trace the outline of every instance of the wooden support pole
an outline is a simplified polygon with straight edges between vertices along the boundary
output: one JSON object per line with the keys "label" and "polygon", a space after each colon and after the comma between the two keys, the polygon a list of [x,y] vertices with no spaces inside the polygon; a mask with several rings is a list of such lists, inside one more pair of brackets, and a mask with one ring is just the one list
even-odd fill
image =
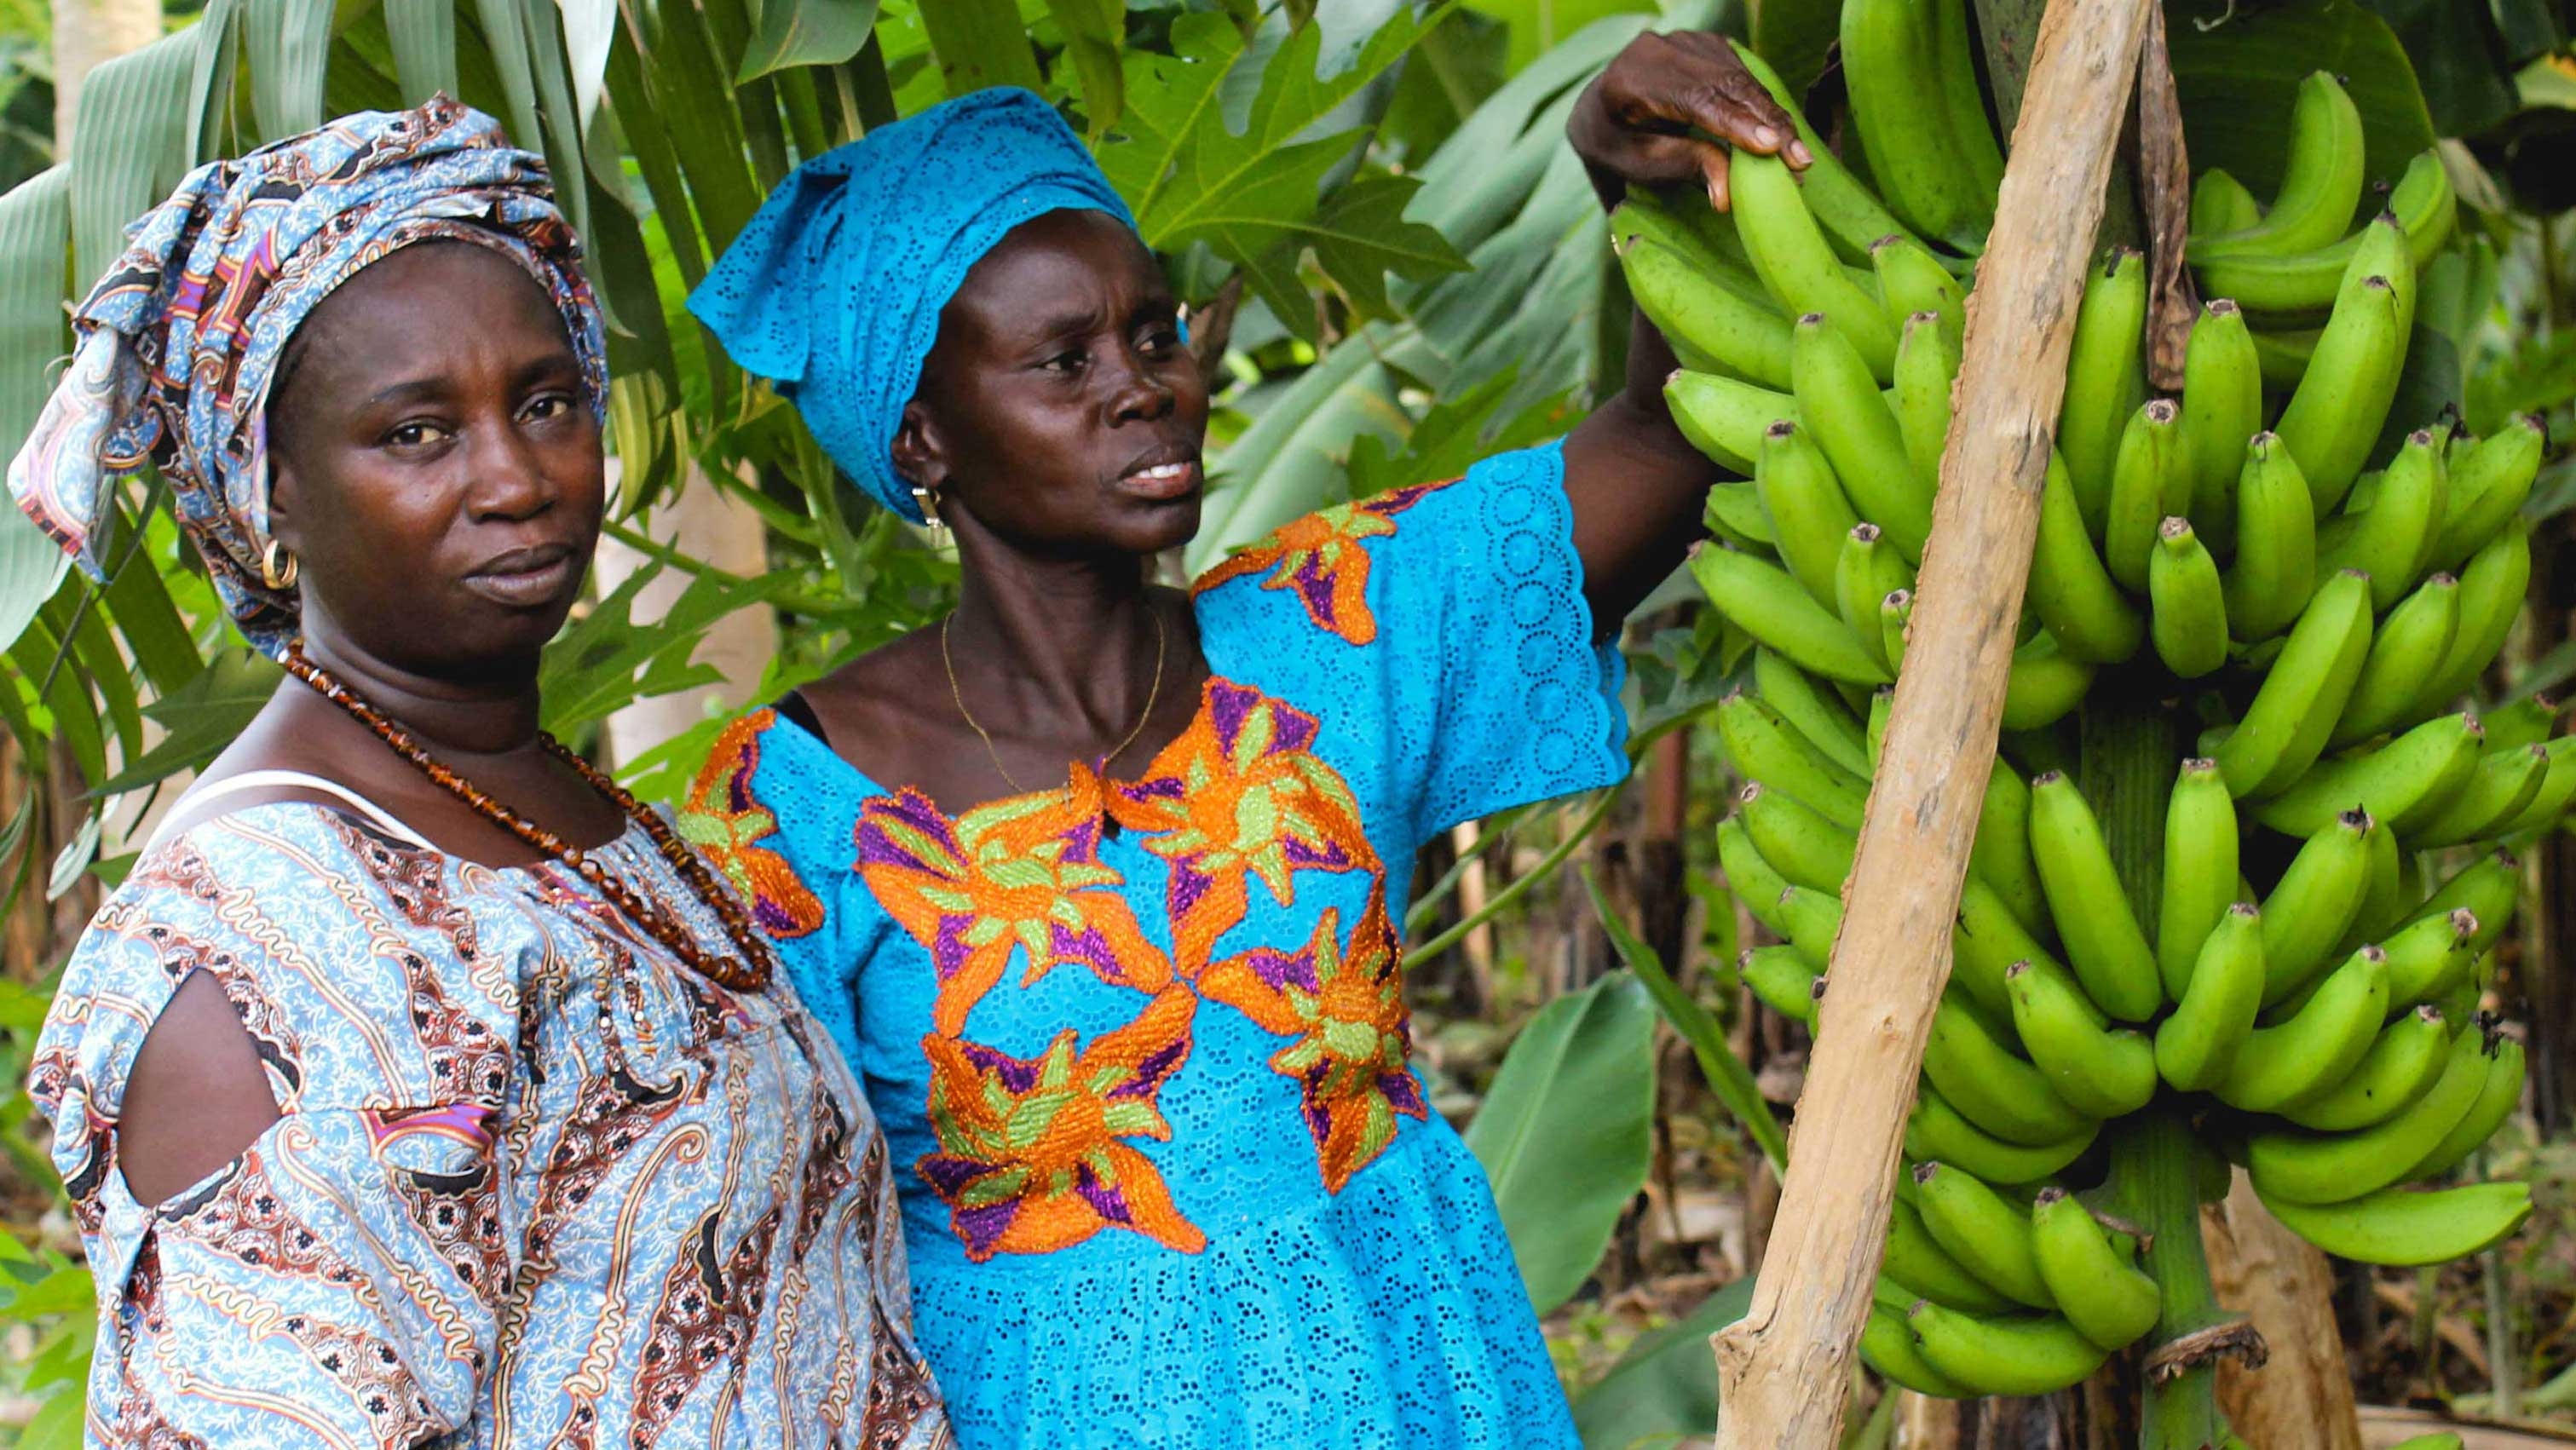
{"label": "wooden support pole", "polygon": [[1721,1382],[1720,1450],[1831,1450],[1839,1444],[1851,1358],[1870,1304],[1901,1144],[1931,1017],[1949,970],[1951,933],[1998,732],[2044,477],[2076,314],[2149,13],[2149,0],[2051,0],[2039,32],[1993,229],[1973,293],[1933,529],[1919,580],[1908,649],[1862,831],[1772,1242],[1748,1314],[1713,1339]]}

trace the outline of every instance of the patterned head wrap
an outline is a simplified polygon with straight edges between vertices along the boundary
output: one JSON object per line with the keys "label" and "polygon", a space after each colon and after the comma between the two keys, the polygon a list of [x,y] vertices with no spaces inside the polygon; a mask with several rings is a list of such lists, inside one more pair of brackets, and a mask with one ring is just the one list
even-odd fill
{"label": "patterned head wrap", "polygon": [[1063,208],[1105,211],[1132,229],[1134,218],[1075,134],[1045,102],[1025,89],[1003,87],[957,97],[808,161],[782,182],[689,299],[689,307],[744,369],[768,379],[799,409],[816,438],[840,467],[882,504],[916,523],[923,517],[889,451],[936,335],[940,314],[972,265],[1018,224]]}
{"label": "patterned head wrap", "polygon": [[199,168],[131,229],[129,246],[74,315],[77,351],[7,476],[12,499],[94,578],[103,571],[96,549],[121,477],[156,464],[223,600],[253,645],[278,655],[297,633],[297,596],[265,585],[260,564],[269,544],[266,404],[287,341],[320,301],[357,272],[407,244],[458,239],[507,255],[549,291],[565,322],[595,409],[606,408],[603,320],[579,268],[579,242],[557,209],[544,160],[510,146],[495,120],[440,96],[414,111],[353,113],[315,131]]}

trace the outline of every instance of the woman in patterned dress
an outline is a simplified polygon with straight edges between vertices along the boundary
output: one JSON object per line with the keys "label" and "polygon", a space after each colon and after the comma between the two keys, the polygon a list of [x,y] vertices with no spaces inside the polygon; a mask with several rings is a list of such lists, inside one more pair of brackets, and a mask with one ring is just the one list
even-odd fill
{"label": "woman in patterned dress", "polygon": [[934,1385],[913,1344],[897,1212],[877,1123],[734,895],[673,831],[539,731],[538,656],[578,593],[601,523],[602,326],[539,158],[509,148],[489,118],[441,99],[408,113],[362,114],[189,175],[78,312],[79,352],[9,476],[14,498],[91,569],[123,474],[155,464],[244,635],[291,670],[255,723],[186,796],[83,938],[66,970],[32,1069],[100,1294],[87,1438],[117,1447],[936,1446],[951,1444]]}
{"label": "woman in patterned dress", "polygon": [[[691,301],[738,363],[778,383],[850,476],[917,520],[916,492],[955,537],[964,583],[952,618],[864,657],[727,731],[695,792],[724,846],[775,852],[760,917],[886,1120],[928,1356],[970,1450],[1084,1447],[1564,1447],[1575,1435],[1483,1175],[1411,1075],[1397,927],[1415,849],[1458,820],[1616,780],[1625,772],[1616,624],[1683,556],[1713,477],[1660,400],[1672,352],[1639,322],[1625,388],[1559,443],[1488,458],[1455,482],[1401,489],[1304,518],[1180,592],[1147,584],[1149,561],[1196,531],[1208,397],[1162,273],[1079,140],[1034,95],[999,89],[962,97],[807,164],[781,186]],[[1723,203],[1726,141],[1806,162],[1791,125],[1716,36],[1644,36],[1580,100],[1571,132],[1607,203],[1630,181],[1700,181]]]}

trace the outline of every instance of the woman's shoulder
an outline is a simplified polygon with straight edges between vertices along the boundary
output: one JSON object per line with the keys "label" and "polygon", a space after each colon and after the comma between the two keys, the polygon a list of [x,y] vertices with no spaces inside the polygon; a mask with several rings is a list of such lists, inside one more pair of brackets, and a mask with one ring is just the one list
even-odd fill
{"label": "woman's shoulder", "polygon": [[519,914],[475,911],[479,867],[456,868],[447,856],[389,834],[347,809],[310,801],[273,799],[198,819],[151,841],[124,882],[94,916],[64,968],[31,1071],[30,1094],[53,1117],[78,1083],[120,1079],[152,1026],[183,984],[202,971],[215,979],[255,1039],[285,1107],[415,1097],[424,1085],[384,1080],[422,1055],[387,1051],[386,1038],[414,1032],[500,1038],[516,1010],[515,971],[494,975],[487,964],[511,949],[505,935]]}

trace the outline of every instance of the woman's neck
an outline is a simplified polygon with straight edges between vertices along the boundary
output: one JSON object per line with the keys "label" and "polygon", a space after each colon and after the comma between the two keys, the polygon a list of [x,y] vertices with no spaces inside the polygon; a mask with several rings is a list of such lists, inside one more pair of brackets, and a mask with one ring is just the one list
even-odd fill
{"label": "woman's neck", "polygon": [[1085,560],[1044,560],[1017,554],[998,559],[979,558],[967,556],[958,607],[949,625],[953,671],[966,689],[1017,734],[1040,722],[1085,723],[1095,728],[1126,727],[1152,683],[1158,655],[1153,598],[1144,561],[1127,555]]}
{"label": "woman's neck", "polygon": [[308,636],[302,648],[305,657],[441,757],[501,756],[534,746],[539,734],[539,694],[534,663],[469,682],[421,674],[373,657],[326,634]]}

